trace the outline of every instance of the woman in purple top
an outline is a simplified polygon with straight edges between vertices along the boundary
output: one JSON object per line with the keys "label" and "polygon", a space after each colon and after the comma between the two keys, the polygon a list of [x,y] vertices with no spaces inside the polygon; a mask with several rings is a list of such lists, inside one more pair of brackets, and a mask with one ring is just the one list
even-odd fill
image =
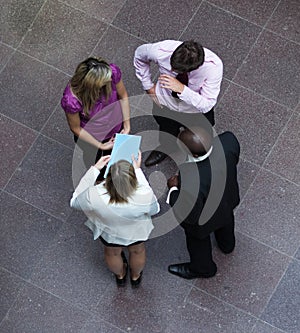
{"label": "woman in purple top", "polygon": [[83,151],[83,158],[87,169],[98,160],[101,156],[110,154],[113,144],[113,139],[115,134],[120,132],[126,134],[130,133],[130,110],[127,92],[121,77],[122,76],[120,68],[114,64],[110,64],[101,58],[89,57],[78,65],[74,74],[64,91],[63,96],[61,101],[61,105],[65,112],[70,129],[74,135],[74,139]]}

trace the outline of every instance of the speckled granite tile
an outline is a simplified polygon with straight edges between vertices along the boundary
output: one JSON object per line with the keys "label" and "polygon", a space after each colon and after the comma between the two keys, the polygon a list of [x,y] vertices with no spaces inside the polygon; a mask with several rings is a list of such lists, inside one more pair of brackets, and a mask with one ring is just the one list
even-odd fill
{"label": "speckled granite tile", "polygon": [[120,68],[122,72],[122,79],[128,92],[129,96],[134,96],[139,95],[144,93],[141,83],[137,78],[135,74],[135,70],[133,65],[133,61],[134,53],[137,47],[143,43],[141,40],[131,35],[112,26],[110,26],[103,36],[100,42],[97,46],[93,52],[94,55],[104,57],[108,62],[117,64]]}
{"label": "speckled granite tile", "polygon": [[1,246],[0,257],[0,266],[26,279],[30,276],[34,267],[40,259],[42,254],[47,248],[55,236],[61,226],[61,222],[54,218],[14,197],[6,193],[0,193],[1,201],[1,225],[0,242]]}
{"label": "speckled granite tile", "polygon": [[240,160],[238,166],[238,180],[240,192],[240,198],[242,199],[248,190],[253,181],[257,174],[260,169],[258,166],[240,158]]}
{"label": "speckled granite tile", "polygon": [[45,126],[42,131],[42,135],[43,134],[73,149],[75,145],[74,140],[74,136],[69,127],[67,121],[65,114],[65,113],[59,105],[51,116],[48,120]]}
{"label": "speckled granite tile", "polygon": [[89,316],[89,314],[82,311],[46,292],[30,285],[27,285],[21,293],[7,316],[0,325],[0,333],[8,332],[39,333],[62,332],[75,333],[79,333],[84,324]]}
{"label": "speckled granite tile", "polygon": [[43,210],[53,215],[58,218],[65,220],[71,212],[69,205],[69,201],[73,192],[72,177],[72,151],[56,142],[42,136],[40,136],[34,144],[6,187],[7,191]]}
{"label": "speckled granite tile", "polygon": [[56,107],[63,90],[66,83],[65,75],[44,64],[18,52],[17,51],[7,64],[0,76],[1,81],[6,83],[0,85],[1,112],[11,118],[36,130],[40,130]]}
{"label": "speckled granite tile", "polygon": [[24,52],[29,54],[34,57],[66,72],[72,75],[78,63],[88,57],[106,29],[108,25],[93,18],[82,12],[64,4],[56,0],[48,0],[37,17],[32,27],[21,44],[20,49]]}
{"label": "speckled granite tile", "polygon": [[179,310],[177,315],[167,328],[166,333],[177,332],[229,333],[248,333],[256,322],[255,318],[238,309],[233,307],[228,304],[217,299],[195,288],[193,288],[187,298],[183,307]]}
{"label": "speckled granite tile", "polygon": [[194,286],[228,303],[253,315],[258,316],[263,310],[288,265],[290,258],[264,245],[237,232],[236,235],[237,242],[236,247],[233,253],[225,255],[214,246],[213,256],[218,268],[218,271],[215,277],[207,279],[195,279]]}
{"label": "speckled granite tile", "polygon": [[196,12],[201,0],[195,0],[180,2],[174,0],[170,0],[166,2],[162,2],[158,0],[149,1],[143,0],[128,0],[122,10],[113,21],[113,25],[114,25],[128,32],[133,35],[150,42],[166,39],[177,39],[188,24],[190,19]]}
{"label": "speckled granite tile", "polygon": [[59,233],[38,264],[35,268],[31,276],[30,281],[36,285],[63,299],[72,304],[76,304],[88,311],[98,303],[110,283],[114,283],[114,277],[109,271],[104,262],[103,248],[99,240],[94,241],[92,234],[81,230],[68,224],[64,224]]}
{"label": "speckled granite tile", "polygon": [[100,20],[104,20],[109,24],[126,2],[125,0],[116,0],[112,1],[108,0],[103,0],[99,1],[95,0],[64,0],[61,1],[73,7],[82,11],[91,16]]}
{"label": "speckled granite tile", "polygon": [[126,331],[137,333],[150,333],[165,332],[169,324],[169,320],[177,313],[177,308],[182,305],[185,297],[190,289],[190,284],[180,281],[164,270],[146,264],[144,271],[143,279],[138,289],[132,289],[129,282],[122,290],[113,285],[103,297],[97,307],[94,309],[95,313],[102,313],[100,318]]}
{"label": "speckled granite tile", "polygon": [[96,317],[85,324],[85,325],[80,332],[81,333],[122,333],[129,332],[126,330],[122,330],[113,325],[112,325],[109,323],[104,321],[100,321],[99,316],[94,316]]}
{"label": "speckled granite tile", "polygon": [[[249,88],[262,95],[290,108],[296,107],[299,101],[300,81],[300,69],[299,65],[300,51],[300,45],[288,41],[279,36],[267,31],[264,31],[251,51],[247,59],[243,64],[237,75],[234,79],[234,82]],[[281,48],[284,52],[278,52]]]}
{"label": "speckled granite tile", "polygon": [[0,2],[1,8],[0,19],[0,37],[1,41],[12,46],[16,48],[26,33],[28,29],[32,23],[36,15],[42,6],[45,0],[25,0],[21,2],[17,0],[1,0]]}
{"label": "speckled granite tile", "polygon": [[222,8],[227,11],[232,12],[232,13],[259,25],[264,25],[272,14],[278,3],[278,0],[253,0],[250,2],[246,0],[238,0],[240,1],[232,0],[209,0],[209,2],[218,6]]}
{"label": "speckled granite tile", "polygon": [[300,326],[300,315],[299,311],[300,303],[300,293],[299,289],[300,279],[300,265],[299,261],[293,261],[289,266],[287,271],[280,282],[262,315],[261,319],[287,332],[291,333],[295,333],[299,332]]}
{"label": "speckled granite tile", "polygon": [[218,105],[216,111],[216,129],[218,133],[228,130],[233,132],[237,137],[241,146],[241,157],[258,165],[262,165],[288,120],[291,115],[291,110],[279,105],[237,85],[231,84]]}
{"label": "speckled granite tile", "polygon": [[0,187],[4,187],[15,170],[15,169],[21,161],[25,155],[35,139],[37,135],[34,131],[19,124],[12,120],[0,115],[0,126],[2,130],[0,134],[1,156],[1,167],[2,171],[0,175]]}
{"label": "speckled granite tile", "polygon": [[0,72],[1,72],[3,68],[6,64],[14,52],[14,48],[13,50],[12,48],[0,43]]}
{"label": "speckled granite tile", "polygon": [[0,268],[0,296],[1,300],[0,309],[0,323],[4,318],[11,307],[15,301],[20,291],[23,287],[25,283],[25,282],[15,275],[12,274]]}
{"label": "speckled granite tile", "polygon": [[282,176],[300,185],[300,134],[299,130],[300,126],[300,107],[298,107],[299,113],[294,114],[287,125],[287,126],[277,142],[271,153],[268,157],[263,167]]}
{"label": "speckled granite tile", "polygon": [[266,323],[262,321],[259,321],[254,327],[251,333],[287,333],[287,332],[273,326]]}
{"label": "speckled granite tile", "polygon": [[236,213],[237,227],[238,230],[280,251],[289,255],[293,255],[299,246],[300,232],[299,224],[300,208],[300,187],[266,171],[261,170],[239,208]]}
{"label": "speckled granite tile", "polygon": [[279,4],[268,23],[266,28],[271,30],[277,33],[286,38],[294,41],[298,43],[300,42],[299,29],[300,31],[300,4],[298,0],[282,0]]}
{"label": "speckled granite tile", "polygon": [[254,43],[261,30],[261,28],[236,16],[215,7],[204,1],[199,8],[197,15],[194,16],[181,37],[181,40],[186,40],[193,39],[197,41],[207,48],[213,51],[222,59],[224,66],[224,76],[228,79],[232,79],[237,70],[240,66]]}

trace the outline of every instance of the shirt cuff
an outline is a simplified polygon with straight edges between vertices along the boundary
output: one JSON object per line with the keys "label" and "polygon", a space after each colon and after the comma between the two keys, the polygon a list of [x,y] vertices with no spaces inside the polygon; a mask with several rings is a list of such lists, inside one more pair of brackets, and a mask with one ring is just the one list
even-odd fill
{"label": "shirt cuff", "polygon": [[170,204],[170,196],[173,191],[178,190],[178,187],[174,186],[170,188],[167,196],[166,203],[169,204]]}

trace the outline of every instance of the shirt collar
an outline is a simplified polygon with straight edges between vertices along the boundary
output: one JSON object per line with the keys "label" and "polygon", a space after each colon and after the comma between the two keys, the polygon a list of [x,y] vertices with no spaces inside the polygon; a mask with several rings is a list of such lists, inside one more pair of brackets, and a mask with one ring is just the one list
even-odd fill
{"label": "shirt collar", "polygon": [[209,157],[213,149],[213,145],[206,154],[202,156],[198,157],[194,157],[191,155],[187,155],[187,159],[186,162],[199,162],[204,160]]}

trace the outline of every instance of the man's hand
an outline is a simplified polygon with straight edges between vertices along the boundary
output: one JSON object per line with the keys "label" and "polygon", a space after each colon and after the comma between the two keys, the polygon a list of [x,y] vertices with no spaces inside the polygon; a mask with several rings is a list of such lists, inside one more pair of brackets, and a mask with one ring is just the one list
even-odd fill
{"label": "man's hand", "polygon": [[111,156],[109,155],[105,155],[107,156],[102,156],[97,162],[94,166],[99,170],[100,170],[105,166],[107,165],[109,161]]}
{"label": "man's hand", "polygon": [[185,85],[179,81],[174,77],[173,77],[169,75],[164,74],[160,75],[159,79],[158,79],[161,86],[163,88],[169,89],[177,93],[182,93]]}
{"label": "man's hand", "polygon": [[176,186],[174,187],[178,187],[179,183],[178,179],[178,175],[177,175],[170,177],[167,182],[168,189],[171,189],[169,188]]}
{"label": "man's hand", "polygon": [[160,103],[159,102],[158,98],[155,91],[156,85],[155,83],[154,86],[151,88],[147,90],[146,89],[147,94],[151,97],[155,104],[156,104],[160,107],[162,107]]}

